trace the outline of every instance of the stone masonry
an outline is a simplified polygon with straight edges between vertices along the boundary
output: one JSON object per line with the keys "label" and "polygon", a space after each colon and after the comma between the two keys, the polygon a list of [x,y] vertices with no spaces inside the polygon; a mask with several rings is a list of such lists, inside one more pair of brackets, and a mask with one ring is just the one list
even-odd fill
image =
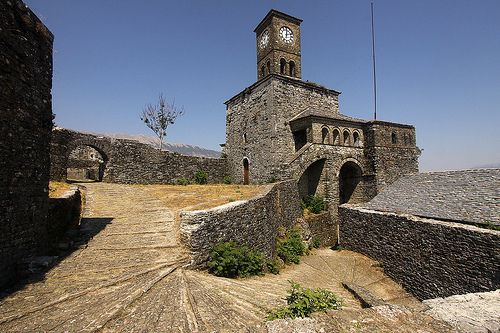
{"label": "stone masonry", "polygon": [[192,180],[197,171],[204,171],[208,173],[208,180],[213,183],[222,182],[225,175],[227,175],[225,159],[206,158],[202,157],[186,156],[166,151],[159,151],[149,145],[132,140],[118,139],[82,133],[56,127],[53,131],[53,138],[51,144],[51,167],[50,172],[52,180],[66,180],[68,168],[81,167],[89,167],[88,163],[80,164],[71,157],[72,152],[83,147],[90,147],[99,153],[101,175],[97,178],[105,182],[147,184],[175,184],[178,179],[185,178]]}
{"label": "stone masonry", "polygon": [[358,205],[344,205],[339,208],[341,245],[369,256],[381,262],[386,273],[400,283],[409,291],[421,299],[426,299],[475,292],[500,289],[500,233],[498,229],[498,194],[500,169],[486,169],[449,172],[436,172],[405,176],[378,195],[371,202]]}
{"label": "stone masonry", "polygon": [[52,123],[51,100],[52,74],[52,51],[53,35],[29,9],[20,0],[0,1],[0,181],[0,288],[15,278],[17,263],[46,249],[46,225],[48,201],[49,162],[49,151]]}

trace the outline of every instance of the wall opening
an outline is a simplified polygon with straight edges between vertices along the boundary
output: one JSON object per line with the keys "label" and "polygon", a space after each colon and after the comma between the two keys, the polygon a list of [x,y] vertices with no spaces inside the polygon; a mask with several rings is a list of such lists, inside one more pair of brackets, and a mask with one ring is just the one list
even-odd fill
{"label": "wall opening", "polygon": [[355,131],[353,134],[353,142],[354,146],[359,147],[361,144],[360,140],[360,136],[358,132]]}
{"label": "wall opening", "polygon": [[343,132],[343,144],[346,145],[350,145],[350,135],[348,131],[347,130]]}
{"label": "wall opening", "polygon": [[73,149],[69,154],[67,166],[67,179],[74,181],[102,181],[104,174],[107,158],[104,153],[96,149],[95,147],[87,145],[80,145]]}
{"label": "wall opening", "polygon": [[362,171],[360,167],[354,162],[348,161],[341,167],[339,175],[339,204],[350,203],[356,203],[363,202],[363,197],[358,186],[362,179]]}
{"label": "wall opening", "polygon": [[243,161],[243,173],[244,175],[243,180],[244,178],[243,183],[244,185],[248,185],[249,183],[249,162],[247,158],[244,158]]}
{"label": "wall opening", "polygon": [[284,74],[283,75],[285,74],[286,63],[285,59],[281,58],[280,61],[280,74]]}
{"label": "wall opening", "polygon": [[290,61],[289,66],[289,75],[293,77],[295,77],[296,76],[295,71],[295,63],[292,61]]}
{"label": "wall opening", "polygon": [[328,128],[324,127],[323,129],[322,127],[322,143],[325,144],[329,144],[329,132]]}
{"label": "wall opening", "polygon": [[299,194],[302,199],[309,195],[316,195],[320,196],[325,197],[326,191],[326,180],[327,178],[325,165],[326,163],[326,159],[320,159],[309,166],[300,177],[298,182]]}
{"label": "wall opening", "polygon": [[392,144],[397,144],[397,137],[396,133],[393,132],[391,135],[391,138]]}
{"label": "wall opening", "polygon": [[266,64],[267,68],[267,74],[271,74],[271,64],[269,60],[268,60]]}
{"label": "wall opening", "polygon": [[335,129],[333,131],[333,144],[335,145],[339,145],[340,143],[340,134],[339,130]]}
{"label": "wall opening", "polygon": [[302,129],[304,130],[301,130],[293,132],[293,135],[295,147],[295,151],[297,151],[304,146],[307,142],[307,133],[306,129]]}
{"label": "wall opening", "polygon": [[263,66],[261,66],[261,77],[263,78],[265,75],[265,67]]}

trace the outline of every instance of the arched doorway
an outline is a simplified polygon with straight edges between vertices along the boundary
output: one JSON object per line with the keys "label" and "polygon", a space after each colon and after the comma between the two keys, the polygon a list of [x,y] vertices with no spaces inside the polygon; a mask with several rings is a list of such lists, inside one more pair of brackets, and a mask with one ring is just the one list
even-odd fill
{"label": "arched doorway", "polygon": [[244,158],[243,161],[243,176],[244,174],[243,180],[244,178],[243,183],[244,185],[248,185],[249,183],[249,162],[247,158]]}
{"label": "arched doorway", "polygon": [[74,181],[102,181],[107,160],[107,156],[95,147],[88,145],[79,145],[72,150],[69,155],[67,165],[67,179]]}
{"label": "arched doorway", "polygon": [[341,167],[339,175],[339,204],[350,203],[357,203],[363,201],[363,195],[361,192],[361,188],[359,184],[362,180],[362,171],[360,167],[355,163],[351,161],[348,161]]}
{"label": "arched doorway", "polygon": [[326,170],[325,166],[326,160],[325,158],[313,162],[304,172],[299,179],[298,183],[299,191],[300,198],[302,199],[310,195],[317,195],[325,197],[326,191],[325,185],[326,175]]}

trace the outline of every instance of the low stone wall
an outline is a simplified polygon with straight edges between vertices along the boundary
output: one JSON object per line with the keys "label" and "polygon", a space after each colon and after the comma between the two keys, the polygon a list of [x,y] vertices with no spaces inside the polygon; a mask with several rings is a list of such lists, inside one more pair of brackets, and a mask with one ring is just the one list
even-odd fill
{"label": "low stone wall", "polygon": [[49,198],[49,209],[47,229],[49,245],[56,244],[62,237],[68,229],[77,227],[80,221],[82,208],[82,198],[80,190],[76,187],[66,192],[61,198]]}
{"label": "low stone wall", "polygon": [[217,243],[223,241],[234,241],[238,243],[247,245],[262,252],[269,257],[274,255],[276,239],[279,227],[290,228],[300,214],[298,190],[295,181],[291,180],[270,185],[268,190],[259,196],[246,201],[237,201],[221,206],[207,210],[181,212],[180,216],[181,234],[181,240],[190,251],[192,256],[191,267],[203,267],[209,258],[210,249]]}
{"label": "low stone wall", "polygon": [[321,246],[331,246],[335,245],[337,241],[338,231],[338,223],[334,220],[329,212],[324,212],[319,214],[312,214],[307,216],[303,218],[308,227],[310,234],[310,239],[316,239],[320,240]]}
{"label": "low stone wall", "polygon": [[386,213],[344,205],[339,207],[340,225],[340,245],[364,254],[382,263],[385,273],[402,284],[404,288],[420,299],[427,299],[474,292],[494,290],[500,288],[500,231],[485,229],[463,224],[447,222],[391,213]]}

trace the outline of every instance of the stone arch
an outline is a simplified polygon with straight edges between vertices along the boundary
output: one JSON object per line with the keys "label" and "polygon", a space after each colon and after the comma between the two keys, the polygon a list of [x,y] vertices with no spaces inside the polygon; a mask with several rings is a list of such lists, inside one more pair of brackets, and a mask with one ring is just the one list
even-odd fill
{"label": "stone arch", "polygon": [[339,145],[340,143],[340,130],[336,128],[334,128],[332,132],[332,144],[335,145]]}
{"label": "stone arch", "polygon": [[290,61],[289,64],[289,74],[291,77],[295,77],[296,75],[296,69],[295,62],[294,61]]}
{"label": "stone arch", "polygon": [[350,203],[356,203],[364,201],[364,195],[362,187],[360,183],[362,183],[364,174],[360,163],[356,159],[350,158],[343,161],[339,170],[338,169],[339,191],[339,204]]}
{"label": "stone arch", "polygon": [[352,135],[353,137],[353,144],[356,148],[357,147],[361,146],[361,137],[359,132],[358,131],[354,131]]}
{"label": "stone arch", "polygon": [[280,61],[280,74],[284,75],[285,73],[286,75],[286,60],[283,58],[281,58]]}
{"label": "stone arch", "polygon": [[327,159],[326,157],[320,158],[309,164],[301,174],[297,182],[300,197],[303,198],[309,195],[317,195],[325,197],[327,189],[326,190],[327,176]]}
{"label": "stone arch", "polygon": [[342,133],[342,144],[345,146],[350,146],[351,144],[351,134],[349,130],[348,129],[344,129]]}
{"label": "stone arch", "polygon": [[244,185],[248,185],[250,182],[250,178],[249,161],[248,157],[244,157],[242,160],[243,170],[243,183]]}
{"label": "stone arch", "polygon": [[327,126],[323,126],[321,130],[322,139],[321,140],[322,144],[330,144],[330,132],[328,127]]}
{"label": "stone arch", "polygon": [[[76,168],[81,169],[81,172],[85,172],[87,176],[85,177],[80,177],[77,179],[83,180],[84,178],[99,181],[103,180],[107,164],[109,160],[109,150],[107,146],[101,142],[94,140],[76,140],[68,144],[65,159],[66,163],[65,167],[66,171],[66,178],[76,178],[68,174],[69,171]],[[88,163],[95,157],[85,159],[81,157],[80,161],[71,158],[72,153],[80,149],[86,151],[85,147],[90,148],[98,153],[100,155],[95,159],[99,163]]]}

